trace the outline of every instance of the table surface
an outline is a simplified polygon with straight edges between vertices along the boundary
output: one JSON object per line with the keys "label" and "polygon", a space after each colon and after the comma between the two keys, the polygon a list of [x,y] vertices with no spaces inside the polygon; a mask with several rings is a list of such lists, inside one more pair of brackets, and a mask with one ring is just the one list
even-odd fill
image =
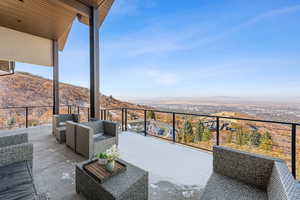
{"label": "table surface", "polygon": [[[118,160],[120,161],[125,164],[126,164],[127,168],[126,171],[123,172],[112,177],[111,177],[103,183],[100,183],[95,181],[95,184],[98,184],[100,188],[101,187],[103,188],[114,196],[119,196],[130,188],[132,184],[134,184],[139,180],[145,176],[148,176],[148,172],[123,160]],[[84,174],[90,178],[95,179],[87,173],[83,168],[84,165],[90,162],[90,160],[88,160],[83,162],[76,165],[76,166],[79,170],[84,171]]]}
{"label": "table surface", "polygon": [[117,161],[115,163],[115,168],[113,172],[111,172],[107,171],[105,165],[101,164],[99,164],[97,159],[96,159],[85,165],[84,168],[92,177],[93,175],[95,179],[101,183],[105,182],[105,181],[114,176],[120,173],[123,173],[126,169],[126,165]]}

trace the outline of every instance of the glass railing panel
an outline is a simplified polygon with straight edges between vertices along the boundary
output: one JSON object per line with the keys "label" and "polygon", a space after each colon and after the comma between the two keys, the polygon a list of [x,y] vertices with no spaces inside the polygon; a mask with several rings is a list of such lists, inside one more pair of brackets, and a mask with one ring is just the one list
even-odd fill
{"label": "glass railing panel", "polygon": [[147,134],[169,140],[172,140],[173,136],[173,120],[172,122],[173,117],[172,113],[168,113],[152,111],[147,111]]}
{"label": "glass railing panel", "polygon": [[0,129],[10,129],[21,128],[25,127],[25,114],[26,116],[25,108],[9,108],[7,109],[0,109]]}
{"label": "glass railing panel", "polygon": [[77,111],[76,111],[73,113],[79,114],[80,118],[80,122],[85,122],[89,121],[89,116],[88,118],[89,114],[89,108],[87,107],[77,107]]}
{"label": "glass railing panel", "polygon": [[[30,127],[47,124],[52,124],[53,110],[53,108],[51,107],[29,107],[28,110],[28,127]],[[24,117],[25,119],[25,116]]]}
{"label": "glass railing panel", "polygon": [[69,112],[68,106],[64,105],[60,105],[60,109],[59,113],[62,114],[68,114]]}
{"label": "glass railing panel", "polygon": [[144,128],[144,112],[145,111],[141,110],[128,109],[127,112],[127,131],[135,132],[140,134],[144,134],[145,129]]}
{"label": "glass railing panel", "polygon": [[176,122],[176,142],[194,147],[196,148],[208,150],[212,150],[213,145],[217,144],[216,143],[216,119],[212,117],[206,117],[196,116],[185,114],[176,114],[176,118],[175,116]]}
{"label": "glass railing panel", "polygon": [[120,132],[122,129],[122,109],[118,109],[118,108],[116,109],[112,109],[106,110],[106,120],[112,121],[118,123],[118,128]]}
{"label": "glass railing panel", "polygon": [[257,154],[269,156],[285,160],[291,170],[291,125],[286,125],[271,123],[238,120],[230,119],[222,120],[223,127],[221,127],[220,134],[220,145],[240,150]]}

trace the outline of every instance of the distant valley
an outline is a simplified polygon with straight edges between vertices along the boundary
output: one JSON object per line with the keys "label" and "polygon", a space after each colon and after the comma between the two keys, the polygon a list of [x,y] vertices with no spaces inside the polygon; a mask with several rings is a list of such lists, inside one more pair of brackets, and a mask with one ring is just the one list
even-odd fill
{"label": "distant valley", "polygon": [[189,112],[203,114],[210,114],[222,112],[233,112],[246,114],[255,116],[256,118],[268,120],[291,122],[300,122],[300,99],[296,98],[288,99],[259,99],[249,98],[217,97],[204,97],[202,98],[176,98],[136,99],[127,99],[129,101],[140,104],[151,106],[158,109],[168,110],[182,112]]}

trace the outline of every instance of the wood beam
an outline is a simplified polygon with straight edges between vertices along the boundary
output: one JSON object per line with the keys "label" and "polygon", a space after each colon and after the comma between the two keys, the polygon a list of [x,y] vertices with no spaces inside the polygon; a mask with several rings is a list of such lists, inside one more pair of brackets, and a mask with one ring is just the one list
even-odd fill
{"label": "wood beam", "polygon": [[89,8],[88,6],[84,4],[79,1],[75,0],[58,0],[56,1],[62,5],[60,6],[64,6],[67,9],[71,10],[75,12],[80,16],[89,17],[91,14],[90,6]]}
{"label": "wood beam", "polygon": [[101,119],[100,118],[100,99],[99,80],[100,73],[99,66],[99,26],[98,28],[99,20],[99,11],[97,8],[91,7],[90,24],[89,22],[90,40],[90,108],[91,118]]}
{"label": "wood beam", "polygon": [[59,65],[58,56],[59,58],[58,49],[58,42],[57,40],[53,40],[53,114],[59,114]]}

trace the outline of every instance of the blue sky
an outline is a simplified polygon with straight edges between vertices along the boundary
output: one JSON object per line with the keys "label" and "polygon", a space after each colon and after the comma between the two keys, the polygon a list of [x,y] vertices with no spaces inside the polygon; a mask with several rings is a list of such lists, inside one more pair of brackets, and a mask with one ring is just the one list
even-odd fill
{"label": "blue sky", "polygon": [[[100,32],[101,91],[105,94],[118,97],[211,96],[270,96],[274,97],[291,96],[299,96],[300,78],[300,0],[193,0],[185,1],[163,0],[116,0],[114,5]],[[75,21],[64,51],[60,53],[60,81],[87,87],[89,86],[89,62],[88,27]],[[18,63],[17,70],[30,72],[51,78],[52,74],[51,68],[40,67]]]}

